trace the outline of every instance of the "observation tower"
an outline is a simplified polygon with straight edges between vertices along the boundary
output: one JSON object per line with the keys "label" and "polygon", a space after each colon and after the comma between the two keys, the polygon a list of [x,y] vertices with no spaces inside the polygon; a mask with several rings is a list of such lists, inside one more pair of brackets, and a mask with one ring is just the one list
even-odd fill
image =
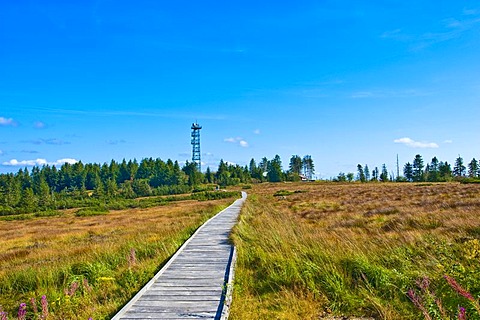
{"label": "observation tower", "polygon": [[200,142],[200,129],[202,129],[202,127],[196,122],[194,123],[193,123],[191,127],[192,131],[191,133],[192,155],[192,160],[196,165],[199,172],[201,172],[201,163]]}

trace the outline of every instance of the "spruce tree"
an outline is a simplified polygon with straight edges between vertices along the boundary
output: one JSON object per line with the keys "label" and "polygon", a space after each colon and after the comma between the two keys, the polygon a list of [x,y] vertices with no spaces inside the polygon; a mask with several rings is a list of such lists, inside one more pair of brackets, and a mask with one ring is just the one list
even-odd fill
{"label": "spruce tree", "polygon": [[380,180],[383,182],[387,182],[389,180],[387,168],[385,164],[383,164],[382,167],[382,173],[380,175]]}
{"label": "spruce tree", "polygon": [[466,167],[464,165],[463,158],[459,155],[455,162],[454,168],[453,169],[453,173],[455,177],[461,177],[465,176],[466,171]]}
{"label": "spruce tree", "polygon": [[361,164],[358,164],[357,167],[357,180],[358,180],[363,183],[364,181],[365,183],[365,176],[363,168]]}
{"label": "spruce tree", "polygon": [[413,167],[411,163],[407,162],[404,167],[403,172],[405,179],[410,182],[413,181],[413,176],[414,178],[413,171]]}
{"label": "spruce tree", "polygon": [[439,176],[441,181],[447,181],[451,180],[452,175],[452,171],[451,166],[448,162],[440,162],[439,165]]}
{"label": "spruce tree", "polygon": [[307,178],[307,179],[311,180],[313,179],[314,171],[314,166],[313,161],[310,155],[305,155],[302,161],[302,163],[304,174]]}
{"label": "spruce tree", "polygon": [[474,157],[471,162],[468,165],[468,176],[472,178],[477,178],[478,176],[479,170],[479,166],[478,162]]}
{"label": "spruce tree", "polygon": [[282,169],[281,160],[279,155],[276,155],[273,160],[272,160],[268,162],[267,173],[267,177],[269,182],[278,182],[283,181],[283,174]]}
{"label": "spruce tree", "polygon": [[419,154],[417,154],[414,159],[413,164],[413,181],[417,182],[425,180],[424,179],[424,174],[423,172],[424,164],[422,156]]}
{"label": "spruce tree", "polygon": [[301,174],[303,165],[301,156],[296,155],[292,155],[289,165],[289,172],[293,174],[299,175]]}
{"label": "spruce tree", "polygon": [[365,180],[368,182],[368,180],[369,182],[371,178],[369,169],[367,164],[365,164],[364,169]]}

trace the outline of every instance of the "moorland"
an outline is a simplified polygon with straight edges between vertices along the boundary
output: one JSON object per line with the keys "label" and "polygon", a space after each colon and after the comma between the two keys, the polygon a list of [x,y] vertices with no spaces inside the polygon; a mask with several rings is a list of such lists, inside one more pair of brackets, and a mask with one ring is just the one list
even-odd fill
{"label": "moorland", "polygon": [[[231,236],[238,250],[231,319],[364,319],[457,319],[461,307],[471,320],[479,316],[478,298],[480,293],[480,184],[442,183],[279,182],[228,187],[232,190],[246,189],[249,196]],[[42,296],[48,301],[48,319],[108,319],[143,286],[200,224],[234,200],[238,193],[220,192],[211,194],[225,194],[227,198],[186,195],[139,198],[125,208],[73,208],[38,214],[8,215],[0,220],[2,243],[0,251],[0,305],[13,318],[21,301],[26,303],[27,319],[42,315]]]}
{"label": "moorland", "polygon": [[345,316],[381,319],[458,319],[460,308],[464,308],[468,319],[479,319],[478,299],[480,292],[480,184],[442,183],[314,183],[287,183],[254,185],[232,236],[238,251],[231,319],[315,319]]}
{"label": "moorland", "polygon": [[75,208],[55,211],[53,215],[27,214],[6,216],[0,223],[1,244],[0,249],[0,306],[10,319],[16,318],[20,303],[25,303],[25,319],[109,319],[165,264],[168,259],[201,224],[228,205],[239,195],[235,193],[224,193],[214,201],[200,196],[200,201],[189,196],[169,197],[169,202],[157,196],[139,200],[139,207],[116,210],[93,208]]}

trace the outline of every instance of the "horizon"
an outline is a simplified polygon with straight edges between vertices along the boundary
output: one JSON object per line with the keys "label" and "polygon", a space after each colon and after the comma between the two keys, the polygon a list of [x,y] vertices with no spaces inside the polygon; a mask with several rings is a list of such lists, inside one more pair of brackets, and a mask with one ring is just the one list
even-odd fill
{"label": "horizon", "polygon": [[427,164],[434,156],[453,165],[459,154],[467,164],[473,158],[480,159],[478,118],[480,114],[480,63],[480,7],[465,1],[438,4],[432,1],[418,3],[327,1],[320,4],[310,0],[295,4],[271,2],[214,3],[159,3],[143,1],[134,4],[93,1],[78,3],[47,1],[41,4],[2,1],[0,13],[0,73],[0,173],[16,172],[27,164],[61,164],[62,160],[92,163],[151,158],[191,161],[190,125],[197,120],[201,127],[202,172],[208,167],[216,171],[220,160],[244,166],[253,158],[257,161],[279,154],[285,171],[291,155],[311,155],[318,179],[329,179],[341,173],[356,172],[356,164],[380,168],[384,162],[389,172],[396,172],[396,157],[399,156],[400,170],[419,153]]}

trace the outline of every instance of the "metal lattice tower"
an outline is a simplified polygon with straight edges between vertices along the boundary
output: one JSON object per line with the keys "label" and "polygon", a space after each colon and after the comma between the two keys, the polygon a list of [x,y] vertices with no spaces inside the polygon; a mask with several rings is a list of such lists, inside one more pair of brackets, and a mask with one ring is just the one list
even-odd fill
{"label": "metal lattice tower", "polygon": [[192,160],[196,165],[199,172],[201,172],[201,163],[200,142],[200,129],[202,129],[202,127],[197,123],[193,123],[191,128],[192,130],[191,136],[192,152]]}

